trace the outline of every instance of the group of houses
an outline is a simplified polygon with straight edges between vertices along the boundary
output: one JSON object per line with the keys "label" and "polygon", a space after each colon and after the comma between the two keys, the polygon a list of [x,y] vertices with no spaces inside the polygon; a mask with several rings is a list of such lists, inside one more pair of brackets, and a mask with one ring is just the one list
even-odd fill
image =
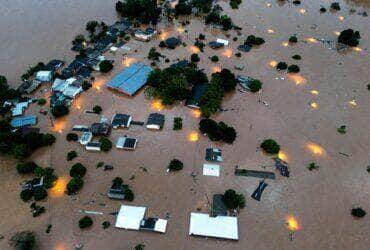
{"label": "group of houses", "polygon": [[[133,121],[131,115],[116,113],[110,121],[104,117],[98,122],[91,124],[90,126],[78,125],[73,126],[72,131],[77,132],[82,132],[78,140],[81,145],[85,146],[86,150],[91,151],[101,151],[101,142],[92,139],[95,137],[108,137],[111,133],[112,129],[125,128],[129,128],[134,122],[136,126],[137,125],[144,125],[145,122]],[[165,121],[165,115],[158,113],[151,113],[148,117],[147,121],[145,125],[147,129],[154,130],[160,130],[163,128]],[[116,148],[126,150],[135,150],[138,142],[137,138],[132,138],[125,136],[119,137],[116,143]]]}

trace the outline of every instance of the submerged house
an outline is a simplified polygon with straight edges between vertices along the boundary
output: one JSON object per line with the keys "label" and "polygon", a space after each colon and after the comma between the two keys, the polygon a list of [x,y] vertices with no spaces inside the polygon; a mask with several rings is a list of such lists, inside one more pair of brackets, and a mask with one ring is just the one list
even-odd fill
{"label": "submerged house", "polygon": [[37,124],[37,116],[35,115],[30,115],[22,117],[12,119],[10,123],[10,125],[14,128],[19,128],[27,126],[33,126]]}
{"label": "submerged house", "polygon": [[131,124],[132,118],[132,116],[126,114],[122,114],[116,113],[113,117],[111,122],[112,126],[114,129],[118,129],[120,127],[129,128]]}
{"label": "submerged house", "polygon": [[125,199],[125,190],[126,190],[125,186],[121,184],[117,184],[113,183],[111,187],[108,191],[107,195],[110,199],[123,200]]}
{"label": "submerged house", "polygon": [[159,130],[163,128],[165,120],[165,116],[162,114],[157,113],[153,113],[149,115],[146,125],[147,128],[150,129]]}
{"label": "submerged house", "polygon": [[169,49],[175,49],[181,42],[182,41],[178,38],[172,37],[169,38],[164,41],[165,46]]}
{"label": "submerged house", "polygon": [[91,141],[93,142],[88,142],[85,146],[86,150],[91,151],[101,151],[101,143],[97,141]]}
{"label": "submerged house", "polygon": [[38,71],[36,74],[36,75],[35,79],[42,82],[48,82],[52,80],[53,78],[53,71]]}
{"label": "submerged house", "polygon": [[223,161],[222,154],[222,150],[214,148],[207,148],[206,150],[206,154],[205,158],[207,161],[214,162],[221,162]]}
{"label": "submerged house", "polygon": [[110,124],[102,122],[100,123],[93,123],[90,128],[90,130],[94,137],[95,136],[106,136],[110,135],[111,131],[111,127]]}
{"label": "submerged house", "polygon": [[79,81],[75,78],[69,78],[66,80],[64,80],[57,78],[54,82],[52,86],[53,93],[54,92],[59,92],[65,96],[70,98],[73,99],[75,98],[83,91],[81,82]]}
{"label": "submerged house", "polygon": [[134,37],[136,40],[148,42],[149,41],[156,35],[157,35],[157,31],[156,30],[151,28],[147,28],[147,29],[143,31],[144,30],[138,30],[134,32]]}
{"label": "submerged house", "polygon": [[149,74],[152,72],[152,68],[142,63],[135,63],[118,74],[109,82],[108,82],[106,86],[111,89],[113,89],[125,94],[131,96],[133,95],[145,85]]}
{"label": "submerged house", "polygon": [[205,84],[195,84],[192,89],[190,94],[185,103],[185,104],[187,107],[199,109],[200,107],[199,108],[201,98],[206,90],[207,85]]}
{"label": "submerged house", "polygon": [[130,138],[125,136],[126,137],[119,137],[117,143],[116,142],[116,147],[119,149],[131,150],[135,150],[136,148],[137,143],[137,139],[133,138]]}
{"label": "submerged house", "polygon": [[25,182],[22,186],[22,190],[31,190],[31,191],[37,188],[39,188],[43,187],[43,183],[44,177],[39,177],[41,178],[35,178],[29,181]]}

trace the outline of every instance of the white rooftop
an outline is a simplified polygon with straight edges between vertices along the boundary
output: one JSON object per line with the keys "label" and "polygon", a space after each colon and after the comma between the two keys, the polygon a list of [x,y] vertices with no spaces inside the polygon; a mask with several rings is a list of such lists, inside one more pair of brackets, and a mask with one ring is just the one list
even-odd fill
{"label": "white rooftop", "polygon": [[115,227],[120,228],[126,229],[139,230],[141,221],[144,217],[146,211],[146,207],[131,206],[125,205],[121,205],[121,207],[118,215],[117,216]]}
{"label": "white rooftop", "polygon": [[164,233],[166,232],[167,220],[162,219],[158,219],[156,222],[154,229],[154,231]]}
{"label": "white rooftop", "polygon": [[237,217],[225,216],[210,217],[208,214],[200,213],[191,213],[190,218],[189,235],[195,235],[209,237],[221,238],[228,239],[237,240],[239,239],[238,234],[238,224]]}
{"label": "white rooftop", "polygon": [[220,174],[220,166],[215,164],[203,164],[203,175],[210,176],[217,176],[217,178]]}
{"label": "white rooftop", "polygon": [[229,41],[224,39],[217,38],[216,41],[216,42],[224,44],[226,46],[230,45],[229,44]]}

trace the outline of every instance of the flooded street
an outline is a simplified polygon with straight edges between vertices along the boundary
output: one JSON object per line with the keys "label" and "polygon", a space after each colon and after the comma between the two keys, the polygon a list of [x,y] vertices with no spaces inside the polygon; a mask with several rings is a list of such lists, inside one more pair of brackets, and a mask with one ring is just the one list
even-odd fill
{"label": "flooded street", "polygon": [[64,60],[71,60],[73,54],[70,49],[71,47],[71,42],[78,33],[84,32],[85,24],[90,20],[95,20],[104,21],[107,23],[113,23],[117,18],[114,6],[116,0],[62,0],[0,0],[0,74],[5,75],[12,86],[17,86],[20,81],[20,76],[31,66],[40,61],[46,62],[51,59],[58,58]]}
{"label": "flooded street", "polygon": [[[36,232],[40,249],[74,249],[75,244],[83,244],[85,249],[131,249],[139,243],[145,244],[147,249],[218,250],[235,249],[368,249],[370,225],[368,215],[360,220],[354,219],[349,212],[356,205],[370,213],[369,193],[370,184],[366,166],[370,165],[369,149],[370,145],[370,92],[366,89],[370,81],[370,18],[362,15],[363,11],[370,12],[370,0],[341,1],[341,11],[329,12],[331,1],[303,1],[298,7],[288,2],[243,0],[238,10],[232,10],[227,1],[218,1],[224,10],[242,30],[239,36],[235,30],[226,32],[206,27],[202,19],[195,17],[187,18],[191,23],[183,28],[177,21],[172,25],[161,24],[158,28],[162,33],[159,39],[146,43],[131,39],[126,45],[132,48],[125,61],[121,51],[105,54],[106,58],[115,60],[113,71],[106,74],[94,73],[96,78],[93,87],[75,100],[68,116],[58,120],[51,128],[49,116],[38,115],[41,132],[51,131],[58,137],[53,147],[37,150],[32,158],[43,167],[51,166],[64,183],[69,179],[69,167],[79,161],[88,168],[83,189],[76,196],[50,195],[46,202],[39,202],[48,209],[46,213],[38,218],[32,218],[27,204],[19,199],[19,184],[30,176],[21,176],[14,171],[15,160],[3,161],[0,195],[6,202],[0,203],[0,234],[6,236],[0,243],[0,249],[8,249],[8,240],[15,231],[32,230]],[[205,43],[221,38],[231,41],[228,47],[216,51],[206,46],[197,65],[209,75],[220,68],[229,68],[237,75],[246,75],[263,81],[262,91],[254,94],[236,91],[225,96],[222,106],[227,111],[219,113],[212,118],[235,126],[238,136],[232,145],[212,141],[198,132],[199,114],[179,103],[165,108],[146,98],[142,91],[130,98],[105,88],[105,84],[124,68],[137,61],[150,65],[147,55],[151,47],[155,48],[171,62],[160,61],[157,67],[164,68],[180,59],[189,59],[190,55],[199,51],[192,45],[201,32],[206,36]],[[83,31],[86,21],[93,19],[110,23],[116,19],[113,1],[94,0],[38,1],[0,1],[1,18],[0,73],[6,75],[12,83],[16,81],[28,65],[53,58],[71,60],[70,43],[76,34]],[[109,152],[87,152],[78,142],[67,142],[65,138],[75,124],[87,125],[99,121],[100,116],[83,112],[99,104],[103,110],[102,115],[110,119],[115,112],[131,114],[134,121],[145,121],[150,112],[160,112],[166,115],[164,130],[156,132],[137,126],[113,131],[110,137],[114,145],[120,136],[126,135],[138,138],[138,148],[134,151],[124,151],[114,148]],[[189,214],[194,211],[209,212],[211,208],[208,198],[216,193],[222,193],[231,187],[246,196],[246,207],[239,212],[239,242],[189,236]],[[169,214],[168,229],[166,235],[114,229],[115,217],[109,213],[116,212],[122,202],[108,199],[105,194],[113,178],[121,176],[134,190],[135,200],[129,204],[148,207],[151,216],[163,218]],[[259,145],[266,138],[276,138],[282,149],[280,157],[289,163],[290,178],[282,177],[274,168],[272,158],[260,152]],[[250,197],[258,183],[258,179],[235,176],[234,170],[237,164],[240,168],[275,172],[276,180],[266,180],[268,185],[259,203]],[[224,160],[221,164],[221,177],[202,176],[202,166],[207,146],[222,148]],[[359,30],[362,38],[359,47],[338,53],[333,45],[322,41],[336,41],[339,32],[349,28]],[[266,43],[236,58],[237,47],[251,34],[264,38]],[[90,230],[79,230],[78,225],[82,210],[100,211],[105,215],[93,215],[94,224]],[[158,48],[159,40],[180,36],[187,46],[180,46],[173,50]],[[300,74],[289,74],[277,71],[273,66],[280,61],[300,65]],[[184,162],[184,169],[177,173],[166,173],[166,166],[174,157]],[[183,130],[172,130],[174,117],[183,117]],[[95,165],[100,161],[114,165],[114,171],[104,171]],[[79,156],[72,162],[66,160],[66,153],[74,149]],[[26,114],[38,113],[41,107],[33,103]],[[320,166],[319,170],[308,171],[307,166],[312,161]],[[288,44],[288,40],[293,33],[298,36],[298,44]],[[342,125],[348,126],[346,135],[338,133],[337,128]],[[102,221],[110,221],[113,226],[103,231]],[[51,234],[44,233],[47,224],[53,224]],[[328,11],[320,15],[319,8],[324,5]],[[219,62],[210,62],[213,55],[219,56]],[[301,55],[302,60],[293,60],[292,55]],[[35,96],[40,97],[47,92],[36,91]],[[235,70],[236,65],[244,65],[244,70]],[[50,84],[42,87],[50,91]],[[352,7],[356,13],[349,13]],[[195,132],[197,139],[191,139]]]}

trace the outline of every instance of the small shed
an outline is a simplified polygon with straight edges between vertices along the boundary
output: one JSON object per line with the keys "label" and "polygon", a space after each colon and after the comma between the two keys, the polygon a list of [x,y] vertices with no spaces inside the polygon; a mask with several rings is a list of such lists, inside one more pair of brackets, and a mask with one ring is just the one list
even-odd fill
{"label": "small shed", "polygon": [[224,39],[217,38],[216,41],[218,43],[225,44],[223,45],[227,46],[229,45],[229,41]]}
{"label": "small shed", "polygon": [[119,185],[115,184],[113,184],[109,190],[107,194],[107,195],[110,199],[123,200],[125,199],[125,189],[124,185],[120,184]]}
{"label": "small shed", "polygon": [[165,120],[165,116],[162,114],[157,113],[153,113],[149,115],[146,126],[149,129],[159,130],[163,128]]}
{"label": "small shed", "polygon": [[164,42],[165,46],[170,49],[175,49],[181,42],[181,40],[175,37],[171,37],[167,39]]}
{"label": "small shed", "polygon": [[53,71],[38,71],[36,74],[36,75],[35,79],[42,82],[48,82],[52,80],[53,76]]}
{"label": "small shed", "polygon": [[220,166],[215,164],[203,164],[203,175],[210,176],[214,176],[219,177],[220,173]]}
{"label": "small shed", "polygon": [[125,205],[121,205],[121,207],[116,220],[115,227],[119,228],[135,230],[139,230],[140,228],[141,222],[143,219],[146,211],[146,207],[133,206]]}
{"label": "small shed", "polygon": [[91,132],[83,132],[82,136],[80,137],[79,142],[82,145],[86,145],[91,141],[93,136]]}
{"label": "small shed", "polygon": [[218,49],[224,47],[224,44],[222,43],[220,43],[216,41],[211,41],[210,43],[209,41],[209,46],[213,49]]}
{"label": "small shed", "polygon": [[85,150],[92,151],[101,151],[101,143],[97,141],[92,141],[94,142],[88,142],[85,147],[87,149]]}

